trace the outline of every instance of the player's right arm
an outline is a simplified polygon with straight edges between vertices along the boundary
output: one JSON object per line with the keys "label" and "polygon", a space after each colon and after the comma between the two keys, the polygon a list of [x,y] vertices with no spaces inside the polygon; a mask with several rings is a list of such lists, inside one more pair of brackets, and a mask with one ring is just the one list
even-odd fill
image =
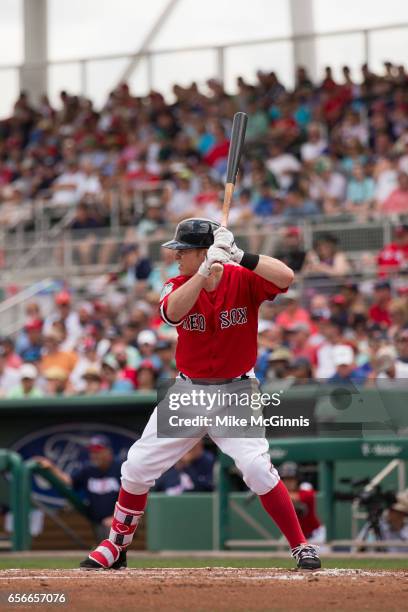
{"label": "player's right arm", "polygon": [[223,264],[229,262],[230,256],[224,249],[216,247],[213,244],[207,251],[205,259],[201,264],[197,272],[187,281],[180,286],[174,288],[174,283],[175,279],[164,286],[160,302],[160,309],[161,315],[164,321],[171,325],[179,325],[194,305],[197,300],[200,293],[206,284],[211,273],[211,268],[214,262],[218,262]]}
{"label": "player's right arm", "polygon": [[199,295],[205,284],[206,278],[200,274],[196,273],[187,281],[169,294],[166,301],[161,304],[162,315],[167,322],[171,324],[176,325],[182,321],[194,305],[197,300]]}

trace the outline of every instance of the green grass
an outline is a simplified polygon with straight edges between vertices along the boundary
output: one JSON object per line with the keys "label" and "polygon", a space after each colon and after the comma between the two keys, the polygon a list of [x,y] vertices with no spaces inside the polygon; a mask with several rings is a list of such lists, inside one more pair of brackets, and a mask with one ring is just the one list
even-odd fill
{"label": "green grass", "polygon": [[[292,559],[258,558],[244,558],[240,559],[234,558],[157,558],[129,559],[129,567],[136,568],[168,568],[223,567],[250,568],[273,568],[294,569],[294,563]],[[72,558],[20,558],[22,559],[0,557],[0,570],[9,569],[70,569],[77,568],[79,561],[84,557]],[[344,558],[328,559],[323,558],[323,566],[327,569],[339,568],[348,569],[387,569],[391,570],[408,569],[408,559],[375,559],[371,558],[359,559]]]}

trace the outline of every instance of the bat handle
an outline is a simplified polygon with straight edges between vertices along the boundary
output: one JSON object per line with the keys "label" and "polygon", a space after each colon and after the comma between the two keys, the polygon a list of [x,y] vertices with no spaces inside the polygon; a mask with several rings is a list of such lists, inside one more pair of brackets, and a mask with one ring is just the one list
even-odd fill
{"label": "bat handle", "polygon": [[[233,196],[234,188],[234,183],[227,183],[225,189],[224,199],[223,204],[221,222],[221,226],[227,227],[230,208]],[[215,262],[211,267],[211,276],[216,275],[221,273],[223,269],[223,264]]]}

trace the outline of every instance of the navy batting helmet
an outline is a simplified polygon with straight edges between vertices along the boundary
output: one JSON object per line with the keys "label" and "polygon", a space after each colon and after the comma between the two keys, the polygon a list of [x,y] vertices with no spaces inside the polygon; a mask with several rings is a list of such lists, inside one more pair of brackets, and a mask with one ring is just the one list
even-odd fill
{"label": "navy batting helmet", "polygon": [[298,467],[296,463],[295,462],[287,461],[280,465],[278,469],[279,475],[280,473],[281,478],[298,478]]}
{"label": "navy batting helmet", "polygon": [[208,248],[214,243],[214,232],[220,225],[219,223],[203,218],[189,218],[180,222],[177,226],[174,239],[167,242],[162,245],[163,247],[175,250],[182,250],[196,248]]}

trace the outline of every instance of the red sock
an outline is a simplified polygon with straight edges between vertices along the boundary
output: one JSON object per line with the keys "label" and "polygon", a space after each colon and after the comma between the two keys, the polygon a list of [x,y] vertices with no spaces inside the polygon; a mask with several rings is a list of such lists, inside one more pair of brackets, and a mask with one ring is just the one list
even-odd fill
{"label": "red sock", "polygon": [[122,486],[119,493],[118,502],[125,509],[136,511],[144,511],[147,501],[148,492],[138,495],[127,492]]}
{"label": "red sock", "polygon": [[259,496],[261,502],[266,511],[271,517],[277,525],[288,541],[291,549],[307,541],[303,533],[291,499],[287,489],[283,482],[279,481],[275,487],[265,494]]}

